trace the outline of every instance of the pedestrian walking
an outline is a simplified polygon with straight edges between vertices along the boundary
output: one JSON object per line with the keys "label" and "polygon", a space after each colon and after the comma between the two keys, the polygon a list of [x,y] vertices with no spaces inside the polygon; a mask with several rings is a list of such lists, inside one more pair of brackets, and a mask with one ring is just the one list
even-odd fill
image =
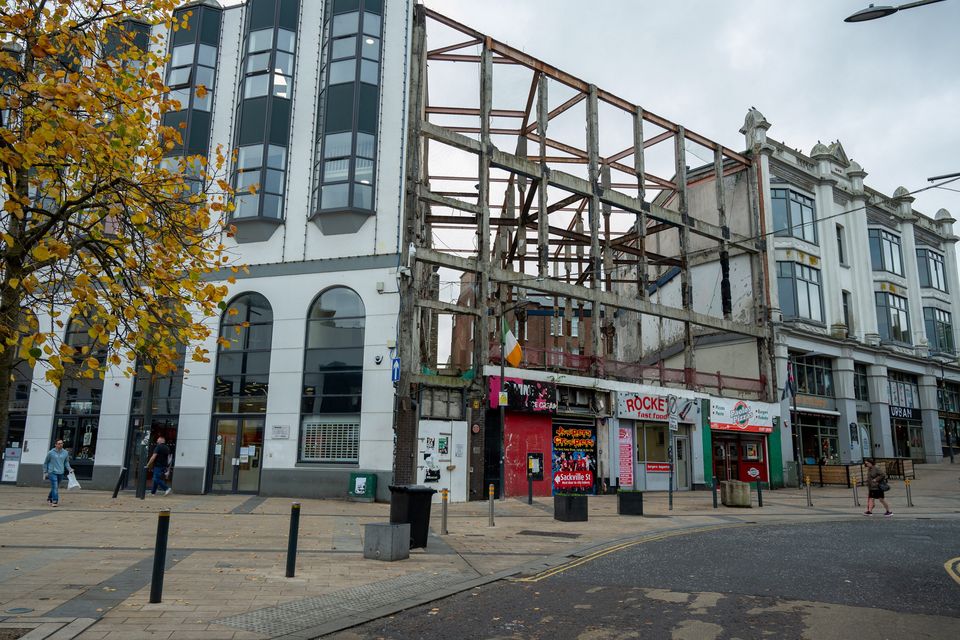
{"label": "pedestrian walking", "polygon": [[169,495],[172,490],[163,480],[167,475],[169,467],[170,449],[165,443],[165,438],[162,436],[158,436],[154,450],[146,465],[148,469],[152,468],[153,472],[153,482],[151,491],[151,495],[156,495],[158,489],[162,490],[164,495]]}
{"label": "pedestrian walking", "polygon": [[867,508],[865,515],[872,515],[875,499],[879,501],[885,508],[884,516],[892,516],[893,514],[885,497],[885,491],[889,490],[889,486],[887,483],[888,478],[887,474],[879,469],[876,465],[874,459],[865,459],[864,464],[868,470],[867,479],[868,493]]}
{"label": "pedestrian walking", "polygon": [[51,486],[47,501],[50,506],[57,507],[59,502],[59,485],[62,480],[66,479],[67,474],[74,472],[69,461],[69,452],[63,448],[63,440],[57,440],[54,448],[47,453],[43,465],[44,478],[49,479]]}

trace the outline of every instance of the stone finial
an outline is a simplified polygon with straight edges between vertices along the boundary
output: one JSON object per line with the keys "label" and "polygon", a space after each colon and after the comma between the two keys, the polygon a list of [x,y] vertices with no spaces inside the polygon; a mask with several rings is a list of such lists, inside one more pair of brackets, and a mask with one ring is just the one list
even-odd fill
{"label": "stone finial", "polygon": [[818,141],[818,142],[812,149],[810,154],[811,158],[816,159],[821,156],[825,156],[832,157],[832,154],[827,146]]}
{"label": "stone finial", "polygon": [[761,145],[766,143],[766,132],[771,126],[762,113],[753,106],[748,111],[745,118],[743,127],[740,129],[740,133],[745,135],[748,149],[757,145]]}
{"label": "stone finial", "polygon": [[953,221],[954,220],[948,210],[943,207],[936,212],[935,217],[936,220],[942,220],[944,221],[949,220]]}
{"label": "stone finial", "polygon": [[908,198],[912,201],[913,199],[908,191],[905,187],[901,186],[894,191],[892,198],[899,200]]}
{"label": "stone finial", "polygon": [[859,174],[859,177],[864,177],[868,174],[863,169],[861,165],[854,160],[851,159],[847,170],[847,174],[851,176],[855,176]]}

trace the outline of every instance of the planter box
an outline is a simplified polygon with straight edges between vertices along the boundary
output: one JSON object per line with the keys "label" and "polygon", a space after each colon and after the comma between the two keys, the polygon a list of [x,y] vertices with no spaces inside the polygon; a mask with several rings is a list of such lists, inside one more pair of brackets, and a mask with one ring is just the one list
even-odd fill
{"label": "planter box", "polygon": [[580,522],[588,520],[588,511],[587,496],[583,495],[554,495],[554,519],[559,521],[572,522]]}
{"label": "planter box", "polygon": [[643,516],[643,492],[637,491],[622,491],[618,493],[618,515],[634,515]]}

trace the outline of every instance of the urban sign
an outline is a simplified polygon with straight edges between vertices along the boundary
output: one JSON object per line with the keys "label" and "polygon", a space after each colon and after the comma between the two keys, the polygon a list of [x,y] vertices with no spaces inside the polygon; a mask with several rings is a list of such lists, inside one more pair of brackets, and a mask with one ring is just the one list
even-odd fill
{"label": "urban sign", "polygon": [[[505,409],[543,413],[555,413],[558,406],[556,385],[549,382],[524,380],[520,378],[504,378],[503,391],[506,397]],[[500,376],[490,376],[489,381],[489,407],[496,408],[501,406]]]}
{"label": "urban sign", "polygon": [[918,421],[921,419],[919,410],[915,408],[891,405],[890,404],[889,409],[890,416],[893,418],[897,418]]}

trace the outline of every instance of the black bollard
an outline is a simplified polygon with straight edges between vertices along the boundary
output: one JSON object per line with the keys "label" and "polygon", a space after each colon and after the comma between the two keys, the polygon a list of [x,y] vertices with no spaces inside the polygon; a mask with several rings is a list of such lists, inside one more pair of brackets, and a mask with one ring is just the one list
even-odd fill
{"label": "black bollard", "polygon": [[718,508],[717,487],[717,478],[713,476],[712,491],[713,508]]}
{"label": "black bollard", "polygon": [[164,509],[159,512],[153,569],[149,603],[160,603],[162,598],[163,582],[170,518],[171,513],[169,509]]}
{"label": "black bollard", "polygon": [[533,476],[528,474],[528,505],[533,505]]}
{"label": "black bollard", "polygon": [[762,488],[761,484],[763,483],[759,480],[757,480],[757,489],[758,505],[761,509],[763,507]]}
{"label": "black bollard", "polygon": [[121,488],[125,482],[127,474],[127,467],[122,467],[112,495],[113,500],[117,498]]}
{"label": "black bollard", "polygon": [[290,578],[295,576],[296,557],[301,504],[295,501],[291,507],[291,514],[289,530],[286,569],[286,577]]}

